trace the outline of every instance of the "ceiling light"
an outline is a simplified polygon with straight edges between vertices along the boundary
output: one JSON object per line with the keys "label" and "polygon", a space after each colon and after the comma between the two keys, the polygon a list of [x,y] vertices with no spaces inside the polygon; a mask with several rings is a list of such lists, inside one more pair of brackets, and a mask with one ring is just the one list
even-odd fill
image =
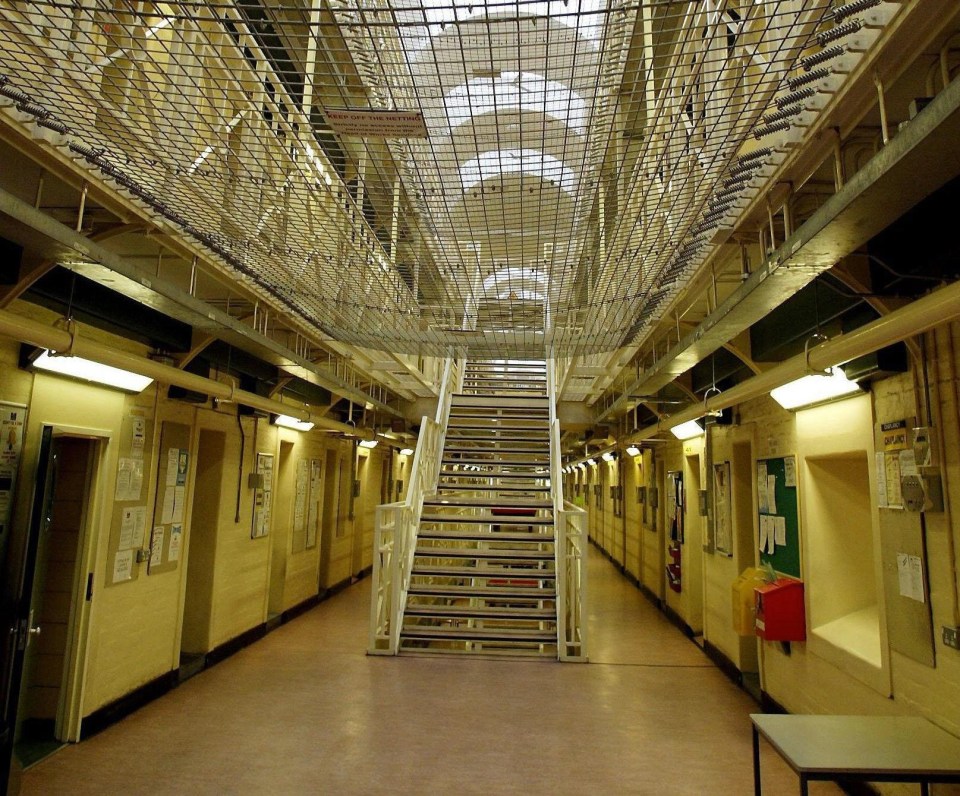
{"label": "ceiling light", "polygon": [[277,415],[272,421],[274,425],[301,431],[309,431],[314,428],[314,423],[291,416],[285,415]]}
{"label": "ceiling light", "polygon": [[359,446],[366,449],[371,449],[375,448],[378,444],[378,440],[374,439],[370,440],[359,440]]}
{"label": "ceiling light", "polygon": [[610,451],[607,451],[602,454],[602,459],[607,462],[611,462],[615,460],[614,454]]}
{"label": "ceiling light", "polygon": [[32,362],[34,368],[88,382],[107,386],[133,393],[140,393],[154,380],[142,375],[103,364],[79,357],[54,355],[47,350],[43,350]]}
{"label": "ceiling light", "polygon": [[637,457],[641,455],[642,451],[636,446],[632,445],[626,448],[626,454],[632,457]]}
{"label": "ceiling light", "polygon": [[771,391],[770,396],[785,409],[794,410],[819,404],[861,392],[861,388],[856,382],[848,380],[840,367],[834,367],[823,373],[811,374],[779,387]]}
{"label": "ceiling light", "polygon": [[597,463],[595,459],[591,458],[590,458],[586,460],[586,464],[587,464],[591,466],[595,466]]}
{"label": "ceiling light", "polygon": [[703,434],[703,429],[699,421],[695,420],[691,420],[673,427],[670,429],[674,436],[681,440],[689,439]]}
{"label": "ceiling light", "polygon": [[414,450],[410,448],[404,448],[399,451],[400,456],[408,456],[413,454]]}

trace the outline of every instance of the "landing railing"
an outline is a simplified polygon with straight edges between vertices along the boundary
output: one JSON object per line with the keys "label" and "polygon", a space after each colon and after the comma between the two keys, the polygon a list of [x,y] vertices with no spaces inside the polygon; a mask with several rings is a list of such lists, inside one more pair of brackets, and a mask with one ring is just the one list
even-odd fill
{"label": "landing railing", "polygon": [[453,395],[462,390],[464,360],[451,358],[446,359],[436,415],[434,419],[423,416],[405,500],[398,502],[379,505],[376,510],[370,629],[368,654],[396,655],[398,650],[400,631],[417,541],[417,537],[424,497],[436,491],[445,437]]}
{"label": "landing railing", "polygon": [[560,425],[556,414],[557,396],[557,374],[555,361],[551,358],[546,362],[549,403],[550,437],[550,472],[555,532],[555,561],[557,604],[557,634],[558,656],[561,661],[586,662],[588,657],[586,620],[587,572],[586,566],[588,537],[587,515],[585,510],[563,499],[562,467],[560,451]]}

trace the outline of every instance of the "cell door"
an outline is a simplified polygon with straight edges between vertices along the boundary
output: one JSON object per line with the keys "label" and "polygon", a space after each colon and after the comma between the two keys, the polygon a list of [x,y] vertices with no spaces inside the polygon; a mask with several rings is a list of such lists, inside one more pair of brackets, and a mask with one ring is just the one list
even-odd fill
{"label": "cell door", "polygon": [[26,538],[18,545],[15,539],[8,547],[8,560],[3,562],[4,584],[2,595],[3,625],[0,629],[0,642],[2,653],[0,675],[0,786],[8,787],[11,793],[18,793],[20,764],[13,756],[14,741],[17,728],[22,676],[28,643],[38,627],[31,624],[31,604],[39,543],[43,526],[49,521],[49,504],[52,499],[54,471],[51,465],[53,429],[47,426],[42,433],[29,523]]}

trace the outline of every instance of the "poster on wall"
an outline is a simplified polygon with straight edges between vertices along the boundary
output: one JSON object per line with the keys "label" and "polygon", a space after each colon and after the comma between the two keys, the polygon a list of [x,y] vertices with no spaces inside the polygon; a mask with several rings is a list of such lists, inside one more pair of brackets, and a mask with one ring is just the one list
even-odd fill
{"label": "poster on wall", "polygon": [[310,478],[306,533],[306,547],[310,548],[316,545],[319,525],[321,490],[321,459],[310,459]]}
{"label": "poster on wall", "polygon": [[4,537],[10,525],[16,479],[21,456],[27,408],[21,405],[0,402],[0,540]]}
{"label": "poster on wall", "polygon": [[732,544],[731,519],[731,467],[729,462],[723,462],[714,465],[714,498],[715,552],[729,556],[733,555]]}
{"label": "poster on wall", "polygon": [[270,521],[273,481],[273,454],[258,453],[256,461],[256,473],[259,477],[259,486],[255,489],[251,538],[261,538],[268,534]]}

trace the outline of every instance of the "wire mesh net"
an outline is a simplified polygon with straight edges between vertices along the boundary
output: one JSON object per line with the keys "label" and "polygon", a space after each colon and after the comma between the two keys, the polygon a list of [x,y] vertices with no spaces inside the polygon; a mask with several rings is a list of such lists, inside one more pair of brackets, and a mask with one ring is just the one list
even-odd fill
{"label": "wire mesh net", "polygon": [[711,233],[735,216],[737,192],[761,162],[759,137],[788,130],[792,122],[766,116],[802,54],[819,50],[814,37],[828,8],[825,0],[667,2],[446,0],[253,0],[155,3],[124,0],[14,1],[0,8],[0,94],[23,124],[40,125],[63,150],[140,202],[161,222],[207,246],[217,266],[336,339],[370,348],[440,354],[454,346],[477,355],[505,357],[580,354],[612,350],[642,338],[711,251]]}

